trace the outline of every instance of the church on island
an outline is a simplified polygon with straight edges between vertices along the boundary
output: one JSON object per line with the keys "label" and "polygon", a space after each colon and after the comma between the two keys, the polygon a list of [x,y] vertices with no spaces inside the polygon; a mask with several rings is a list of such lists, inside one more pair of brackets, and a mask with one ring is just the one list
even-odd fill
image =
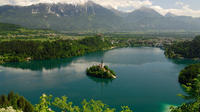
{"label": "church on island", "polygon": [[104,68],[104,63],[102,58],[100,65],[99,63],[99,66],[102,68]]}
{"label": "church on island", "polygon": [[100,64],[91,66],[92,67],[87,68],[87,70],[86,71],[88,76],[91,76],[99,78],[113,79],[117,78],[115,72],[109,68],[104,64],[103,59],[102,59]]}

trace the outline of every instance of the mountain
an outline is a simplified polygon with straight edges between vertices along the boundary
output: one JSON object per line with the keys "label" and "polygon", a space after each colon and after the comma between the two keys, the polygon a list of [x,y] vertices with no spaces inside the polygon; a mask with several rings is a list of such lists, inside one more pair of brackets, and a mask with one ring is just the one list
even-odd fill
{"label": "mountain", "polygon": [[143,18],[145,17],[148,18],[146,17],[150,18],[161,17],[163,16],[154,10],[150,8],[145,7],[141,7],[141,8],[134,11],[130,13],[129,12],[129,17],[136,18],[134,17]]}
{"label": "mountain", "polygon": [[164,16],[152,9],[144,7],[141,8],[129,13],[125,13],[115,10],[111,8],[106,8],[91,1],[84,4],[79,4],[75,5],[71,4],[39,4],[28,6],[10,6],[8,5],[4,6],[0,6],[0,22],[9,23],[20,25],[30,28],[36,28],[51,29],[61,31],[79,31],[77,32],[86,31],[90,31],[94,32],[99,31],[99,32],[120,31],[200,31],[200,18],[195,18],[183,16],[177,16],[170,13]]}
{"label": "mountain", "polygon": [[200,28],[199,24],[200,25],[199,20],[191,17],[190,18],[183,16],[176,16],[169,13],[165,16],[162,16],[161,14],[150,8],[147,8],[143,7],[130,13],[128,17],[126,18],[125,19],[127,23],[128,29],[126,30],[134,30],[147,31],[145,30],[152,31],[198,31]]}
{"label": "mountain", "polygon": [[32,28],[45,28],[56,30],[65,30],[69,31],[80,30],[90,31],[101,30],[107,30],[111,29],[114,30],[118,26],[114,26],[120,21],[120,18],[111,11],[106,8],[103,7],[92,2],[86,2],[88,3],[82,5],[62,4],[40,4],[22,7],[23,6],[4,6],[0,7],[0,22],[3,22],[17,24],[27,27]]}
{"label": "mountain", "polygon": [[156,26],[158,21],[159,22],[162,18],[163,20],[163,16],[159,14],[159,13],[152,9],[143,7],[141,8],[136,10],[130,13],[129,14],[125,19],[124,17],[124,21],[126,21],[127,27],[126,31],[127,30],[147,30],[145,29],[153,30],[157,28]]}
{"label": "mountain", "polygon": [[176,15],[169,12],[169,13],[166,14],[165,17],[175,17]]}

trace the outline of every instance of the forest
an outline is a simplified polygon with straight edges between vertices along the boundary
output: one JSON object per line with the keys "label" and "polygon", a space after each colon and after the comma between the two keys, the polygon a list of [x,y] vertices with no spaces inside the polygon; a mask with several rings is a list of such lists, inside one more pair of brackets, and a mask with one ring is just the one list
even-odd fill
{"label": "forest", "polygon": [[179,81],[182,86],[187,94],[188,95],[184,95],[180,94],[178,95],[188,101],[186,102],[188,103],[183,103],[183,104],[177,107],[171,107],[172,112],[199,112],[200,110],[200,64],[193,64],[186,67],[180,72],[179,77]]}
{"label": "forest", "polygon": [[199,59],[200,57],[200,36],[197,36],[191,41],[178,42],[171,45],[169,45],[165,47],[165,55],[169,58],[188,58]]}
{"label": "forest", "polygon": [[[14,93],[15,92],[11,92],[7,95],[1,95],[0,98],[0,108],[8,108],[6,107],[12,106],[13,109],[20,110],[24,112],[33,112],[34,110],[34,108],[32,104],[26,99],[24,97]],[[6,112],[1,109],[0,110],[0,111],[1,112]]]}
{"label": "forest", "polygon": [[99,37],[89,37],[79,40],[73,40],[69,39],[67,40],[47,41],[34,41],[28,40],[26,41],[22,40],[2,41],[0,43],[0,59],[1,63],[10,62],[20,62],[32,60],[52,59],[57,58],[66,58],[74,56],[78,56],[82,55],[86,53],[107,49],[111,47],[111,45],[108,41],[103,38]]}
{"label": "forest", "polygon": [[0,41],[0,63],[15,62],[21,62],[33,60],[55,59],[60,58],[66,58],[75,56],[79,56],[87,53],[92,52],[114,48],[121,47],[139,47],[143,46],[148,47],[159,47],[163,48],[164,44],[168,44],[176,42],[182,40],[170,39],[148,38],[140,38],[142,39],[134,38],[107,38],[103,36],[99,35],[94,36],[81,38],[67,39],[57,39],[49,40],[49,39],[45,37],[44,39],[38,38],[38,40],[28,39],[30,38],[24,39],[12,39]]}

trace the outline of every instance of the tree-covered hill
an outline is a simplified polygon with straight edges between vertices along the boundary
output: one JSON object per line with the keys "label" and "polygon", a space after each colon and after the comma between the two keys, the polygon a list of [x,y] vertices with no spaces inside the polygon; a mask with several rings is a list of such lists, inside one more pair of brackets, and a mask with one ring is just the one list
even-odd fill
{"label": "tree-covered hill", "polygon": [[171,44],[173,45],[166,46],[165,51],[165,55],[170,58],[191,58],[195,59],[198,58],[199,60],[200,56],[200,36],[196,36],[194,40],[190,41],[179,42],[177,43]]}
{"label": "tree-covered hill", "polygon": [[111,47],[111,43],[108,41],[100,37],[89,37],[87,38],[86,38],[78,40],[70,40],[72,39],[65,40],[45,41],[20,40],[2,41],[0,43],[0,61],[1,63],[8,62],[18,62],[32,60],[48,59],[59,58],[65,58],[74,56],[78,56],[82,55],[86,53],[107,49]]}
{"label": "tree-covered hill", "polygon": [[[19,112],[34,112],[34,108],[32,104],[22,96],[21,96],[17,94],[13,94],[15,93],[11,92],[7,95],[0,95],[0,111],[1,112],[9,112],[7,111],[5,109],[1,109],[2,108],[6,108],[11,106],[13,109],[22,110],[20,111],[16,111]],[[12,111],[8,111],[10,112],[14,112]]]}
{"label": "tree-covered hill", "polygon": [[184,68],[180,73],[179,78],[179,82],[182,84],[189,86],[189,84],[194,83],[194,79],[199,77],[197,76],[200,75],[200,64],[193,64],[191,65],[190,65]]}
{"label": "tree-covered hill", "polygon": [[183,103],[183,104],[177,107],[171,107],[171,112],[200,112],[200,64],[193,64],[186,67],[180,72],[179,77],[179,81],[182,86],[187,94],[185,95],[179,94],[179,96],[180,96],[186,100],[188,100],[187,103]]}

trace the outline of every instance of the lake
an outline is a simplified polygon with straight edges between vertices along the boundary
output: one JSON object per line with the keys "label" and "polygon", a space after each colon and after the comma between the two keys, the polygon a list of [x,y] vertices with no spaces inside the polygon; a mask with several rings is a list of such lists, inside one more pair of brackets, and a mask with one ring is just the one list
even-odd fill
{"label": "lake", "polygon": [[[178,75],[181,69],[182,69],[188,64],[194,62],[187,60],[172,60],[165,58],[163,49],[155,48],[142,47],[140,48],[122,48],[101,52],[90,53],[83,56],[65,59],[46,60],[21,63],[9,63],[0,66],[0,94],[6,94],[12,91],[16,92],[24,96],[33,103],[38,103],[40,97],[43,93],[50,94],[54,96],[66,96],[76,104],[79,104],[84,98],[88,100],[90,99],[101,100],[112,107],[119,108],[123,105],[128,105],[136,112],[164,112],[168,105],[178,105],[185,101],[176,95],[180,93],[184,93],[178,82]],[[111,81],[109,80],[102,80],[86,76],[85,71],[87,67],[100,63],[103,58],[105,64],[115,71],[118,77],[117,79]]]}

